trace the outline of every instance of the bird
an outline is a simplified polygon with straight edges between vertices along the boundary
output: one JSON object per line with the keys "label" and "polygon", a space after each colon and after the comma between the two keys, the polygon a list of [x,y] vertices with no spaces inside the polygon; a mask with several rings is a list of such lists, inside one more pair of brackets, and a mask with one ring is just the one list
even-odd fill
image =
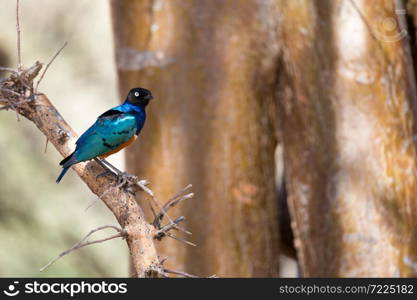
{"label": "bird", "polygon": [[[125,100],[122,104],[112,108],[99,116],[94,124],[90,127],[80,136],[76,142],[76,149],[59,163],[63,168],[55,182],[59,183],[70,167],[78,163],[94,159],[99,162],[106,162],[104,159],[109,156],[132,144],[137,138],[145,123],[146,117],[146,107],[153,98],[152,92],[144,88],[137,87],[130,90]],[[112,166],[108,162],[105,164]]]}

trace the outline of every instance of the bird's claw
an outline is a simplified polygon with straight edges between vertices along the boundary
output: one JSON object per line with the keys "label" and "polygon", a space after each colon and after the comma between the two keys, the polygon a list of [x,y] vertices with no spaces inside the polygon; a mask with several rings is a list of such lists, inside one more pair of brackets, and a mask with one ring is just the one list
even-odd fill
{"label": "bird's claw", "polygon": [[148,180],[138,180],[137,176],[129,174],[130,173],[124,172],[120,172],[122,173],[117,174],[117,182],[115,186],[121,188],[125,188],[126,191],[132,194],[134,194],[138,187],[142,190],[147,193],[151,196],[153,197],[154,196],[152,191],[147,187],[150,183]]}
{"label": "bird's claw", "polygon": [[137,177],[126,172],[122,172],[117,174],[117,181],[116,185],[119,186],[125,186],[125,185],[129,186],[134,184],[138,181]]}

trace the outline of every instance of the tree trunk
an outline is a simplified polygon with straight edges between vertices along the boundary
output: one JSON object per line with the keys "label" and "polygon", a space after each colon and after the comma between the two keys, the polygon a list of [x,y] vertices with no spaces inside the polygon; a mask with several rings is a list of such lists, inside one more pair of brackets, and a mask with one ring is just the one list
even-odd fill
{"label": "tree trunk", "polygon": [[404,28],[399,29],[393,1],[308,0],[282,1],[284,60],[286,69],[284,98],[282,110],[286,170],[290,209],[294,224],[297,250],[305,276],[387,276],[417,276],[417,271],[416,149],[415,140],[415,84],[411,58],[409,54]]}
{"label": "tree trunk", "polygon": [[199,275],[238,276],[278,276],[278,231],[276,193],[274,183],[275,114],[275,85],[277,78],[276,62],[278,54],[277,23],[278,9],[274,0],[262,1],[249,0],[231,1],[167,1],[125,0],[111,2],[116,46],[116,57],[121,95],[125,95],[131,87],[142,86],[150,89],[155,97],[149,108],[147,123],[138,141],[126,154],[129,171],[151,181],[158,198],[165,198],[186,184],[192,183],[196,198],[178,209],[178,213],[187,216],[186,228],[193,232],[191,239],[199,246],[192,248],[173,240],[163,241],[159,254],[169,256],[167,263],[171,268],[182,269]]}

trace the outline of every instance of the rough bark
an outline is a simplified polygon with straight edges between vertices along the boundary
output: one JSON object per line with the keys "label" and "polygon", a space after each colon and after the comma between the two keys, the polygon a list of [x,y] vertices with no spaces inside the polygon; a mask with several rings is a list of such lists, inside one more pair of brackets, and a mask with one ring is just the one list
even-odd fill
{"label": "rough bark", "polygon": [[214,273],[220,276],[278,276],[278,244],[277,199],[274,183],[274,149],[276,141],[274,136],[276,64],[278,52],[277,15],[276,1],[243,0],[239,1],[164,1],[111,1],[116,45],[116,57],[121,95],[134,86],[143,86],[153,91],[155,99],[148,115],[147,123],[138,143],[127,151],[127,160],[130,171],[155,183],[154,190],[159,197],[164,197],[186,183],[192,182],[198,199],[177,210],[187,218],[187,226],[193,233],[193,240],[199,246],[186,248],[174,241],[164,241],[161,252],[169,256],[168,264],[201,275]]}
{"label": "rough bark", "polygon": [[296,245],[302,268],[305,276],[387,276],[417,276],[417,210],[415,197],[417,192],[415,132],[415,90],[410,58],[401,30],[390,26],[397,18],[393,1],[297,0],[293,1],[281,1],[282,12],[284,60],[286,69],[284,99],[282,109],[286,172],[290,207],[296,239]]}

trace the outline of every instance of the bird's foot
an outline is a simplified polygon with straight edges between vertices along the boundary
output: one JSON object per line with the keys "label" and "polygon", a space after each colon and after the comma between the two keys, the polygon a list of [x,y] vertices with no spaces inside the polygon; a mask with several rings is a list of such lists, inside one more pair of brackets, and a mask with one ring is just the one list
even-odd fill
{"label": "bird's foot", "polygon": [[133,194],[134,194],[134,191],[133,186],[137,184],[135,183],[139,180],[138,179],[137,177],[126,172],[121,172],[116,175],[117,178],[115,186],[121,188],[125,188],[125,190]]}
{"label": "bird's foot", "polygon": [[147,186],[151,183],[147,180],[139,180],[137,176],[129,174],[130,173],[124,172],[120,172],[122,173],[117,174],[117,181],[115,186],[120,188],[124,188],[128,193],[134,194],[137,190],[138,187],[143,191],[153,197],[154,196],[152,190]]}
{"label": "bird's foot", "polygon": [[126,172],[121,172],[116,174],[117,179],[117,183],[118,185],[123,183],[126,184],[127,184],[134,180],[137,180],[136,176],[130,174]]}
{"label": "bird's foot", "polygon": [[130,193],[134,194],[138,187],[153,197],[153,192],[146,186],[150,183],[146,180],[139,180],[136,175],[132,175],[126,172],[121,171],[115,167],[105,160],[100,160],[96,158],[95,161],[101,165],[105,171],[96,176],[96,180],[100,177],[108,175],[112,175],[116,177],[116,182],[113,187],[123,188]]}

